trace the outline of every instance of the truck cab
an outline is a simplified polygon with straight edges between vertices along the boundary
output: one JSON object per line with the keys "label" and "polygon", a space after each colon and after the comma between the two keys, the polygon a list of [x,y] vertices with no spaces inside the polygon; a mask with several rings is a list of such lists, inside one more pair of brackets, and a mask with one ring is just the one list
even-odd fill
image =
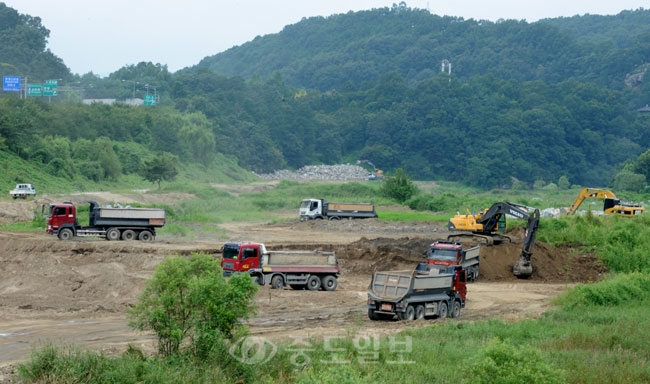
{"label": "truck cab", "polygon": [[480,247],[478,246],[468,249],[464,249],[461,243],[448,241],[436,241],[430,245],[429,248],[425,251],[423,256],[425,257],[428,265],[436,265],[449,267],[456,266],[461,266],[466,270],[469,281],[475,281],[478,277],[479,273],[480,255]]}
{"label": "truck cab", "polygon": [[47,220],[46,232],[50,234],[56,234],[61,227],[77,227],[77,217],[75,204],[67,203],[62,203],[60,204],[50,204]]}
{"label": "truck cab", "polygon": [[299,210],[300,220],[323,219],[323,199],[305,199],[301,201],[300,209]]}
{"label": "truck cab", "polygon": [[221,268],[222,266],[224,276],[230,276],[236,272],[247,272],[251,269],[256,269],[261,267],[261,256],[266,253],[265,244],[241,242],[226,242],[222,249],[223,254],[222,255]]}

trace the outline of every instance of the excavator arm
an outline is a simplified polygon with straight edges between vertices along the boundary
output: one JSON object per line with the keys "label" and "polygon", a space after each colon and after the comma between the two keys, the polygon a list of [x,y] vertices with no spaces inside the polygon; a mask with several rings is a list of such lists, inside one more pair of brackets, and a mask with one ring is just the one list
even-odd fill
{"label": "excavator arm", "polygon": [[566,213],[570,215],[574,214],[578,209],[585,199],[590,198],[613,199],[611,200],[616,199],[616,195],[611,191],[605,189],[589,188],[583,188],[578,195]]}
{"label": "excavator arm", "polygon": [[531,262],[532,254],[532,249],[535,241],[536,233],[538,229],[540,216],[540,211],[536,208],[533,213],[529,215],[524,239],[520,259],[513,267],[513,274],[519,278],[529,278],[532,274],[533,270]]}
{"label": "excavator arm", "polygon": [[481,217],[477,219],[477,223],[478,223],[483,225],[483,232],[493,232],[495,229],[499,219],[503,215],[507,214],[520,219],[527,219],[529,215],[526,206],[506,201],[493,204],[487,211],[485,211]]}

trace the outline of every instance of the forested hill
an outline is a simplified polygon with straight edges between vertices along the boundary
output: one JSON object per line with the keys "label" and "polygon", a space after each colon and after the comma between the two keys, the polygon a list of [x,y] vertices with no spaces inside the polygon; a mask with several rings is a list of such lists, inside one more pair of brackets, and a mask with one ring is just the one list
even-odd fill
{"label": "forested hill", "polygon": [[546,83],[556,83],[570,79],[593,82],[603,86],[621,88],[626,75],[647,61],[650,50],[650,10],[625,11],[615,16],[586,15],[579,17],[548,19],[533,23],[511,20],[502,20],[497,22],[469,20],[453,17],[441,17],[419,9],[409,9],[403,2],[401,6],[322,17],[313,17],[285,27],[280,33],[259,37],[250,42],[202,60],[199,65],[229,76],[251,77],[256,74],[264,78],[277,71],[281,73],[286,82],[294,86],[324,90],[339,89],[346,84],[360,85],[365,82],[378,80],[383,74],[393,71],[398,73],[409,83],[429,78],[440,71],[443,59],[450,61],[453,75],[463,78],[489,74],[499,78],[526,81],[540,80]]}
{"label": "forested hill", "polygon": [[[528,23],[520,21],[487,22],[435,16],[425,11],[400,6],[303,20],[279,33],[263,37],[204,60],[195,67],[171,74],[164,65],[147,63],[125,66],[103,79],[92,74],[74,75],[45,48],[48,32],[37,17],[21,15],[0,3],[0,19],[13,22],[0,24],[0,53],[7,52],[8,44],[31,49],[32,57],[55,59],[53,65],[43,68],[39,62],[17,54],[7,75],[22,67],[30,79],[62,78],[64,83],[57,98],[47,100],[3,94],[0,98],[0,155],[17,156],[63,179],[79,177],[100,182],[139,172],[154,154],[169,154],[185,165],[196,165],[208,172],[221,168],[224,174],[253,175],[223,165],[232,162],[246,170],[262,173],[308,165],[352,163],[365,158],[389,174],[401,168],[419,180],[451,180],[486,188],[542,185],[562,181],[577,185],[641,191],[650,183],[650,114],[643,109],[650,101],[650,82],[646,73],[650,65],[650,10],[627,11],[615,16],[583,16]],[[144,95],[143,84],[156,84],[157,106],[82,104],[81,99],[111,98],[123,101]],[[0,182],[24,182],[28,177],[12,168],[0,177]],[[449,60],[451,71],[440,72],[442,60]]]}

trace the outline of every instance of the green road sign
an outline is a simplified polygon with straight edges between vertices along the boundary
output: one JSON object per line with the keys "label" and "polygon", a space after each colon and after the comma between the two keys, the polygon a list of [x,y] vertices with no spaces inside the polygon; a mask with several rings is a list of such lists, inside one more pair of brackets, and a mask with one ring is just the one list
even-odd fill
{"label": "green road sign", "polygon": [[30,97],[38,97],[42,96],[43,91],[42,84],[28,84],[27,87],[27,96]]}
{"label": "green road sign", "polygon": [[57,80],[48,80],[43,86],[43,96],[57,96],[58,94],[58,84]]}
{"label": "green road sign", "polygon": [[145,96],[144,94],[143,103],[145,105],[156,105],[156,95],[154,95],[146,94]]}

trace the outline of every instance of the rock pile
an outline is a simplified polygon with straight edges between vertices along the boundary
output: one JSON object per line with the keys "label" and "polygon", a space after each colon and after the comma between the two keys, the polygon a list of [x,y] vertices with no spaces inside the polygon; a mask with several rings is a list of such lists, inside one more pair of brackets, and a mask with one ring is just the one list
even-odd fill
{"label": "rock pile", "polygon": [[305,166],[295,171],[283,170],[279,170],[269,174],[258,174],[259,177],[266,180],[292,180],[296,181],[313,180],[330,180],[334,181],[339,180],[368,180],[369,171],[358,165],[341,164],[339,165],[315,165]]}

